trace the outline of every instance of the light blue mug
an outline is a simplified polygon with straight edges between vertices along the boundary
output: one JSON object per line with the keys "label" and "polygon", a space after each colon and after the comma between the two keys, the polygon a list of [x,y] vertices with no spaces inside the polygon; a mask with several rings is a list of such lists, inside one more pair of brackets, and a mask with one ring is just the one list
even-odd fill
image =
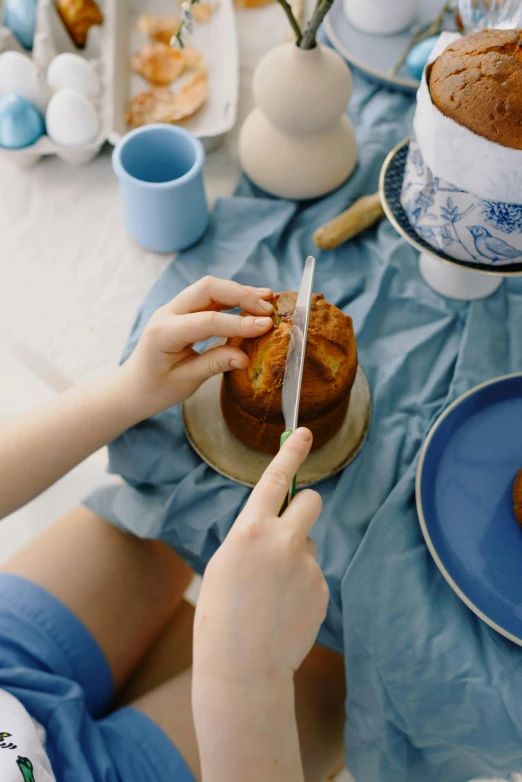
{"label": "light blue mug", "polygon": [[119,182],[125,224],[131,237],[145,249],[160,253],[173,253],[196,243],[208,227],[209,216],[203,181],[202,171],[205,155],[202,143],[184,128],[170,125],[148,125],[132,131],[123,137],[113,151],[113,167]]}

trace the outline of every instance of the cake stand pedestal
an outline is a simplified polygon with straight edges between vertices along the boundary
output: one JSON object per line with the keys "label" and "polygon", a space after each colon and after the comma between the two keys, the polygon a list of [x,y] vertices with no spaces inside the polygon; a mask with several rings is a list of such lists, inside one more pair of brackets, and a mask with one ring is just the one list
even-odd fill
{"label": "cake stand pedestal", "polygon": [[488,297],[500,287],[503,281],[503,276],[494,274],[485,274],[474,270],[470,270],[456,265],[451,265],[423,251],[419,255],[419,271],[425,282],[436,292],[444,297],[464,301],[473,301]]}
{"label": "cake stand pedestal", "polygon": [[419,261],[419,271],[426,284],[441,296],[459,301],[474,301],[488,297],[498,290],[505,277],[520,276],[522,272],[522,265],[516,263],[501,271],[485,265],[460,262],[430,247],[414,229],[401,205],[400,200],[405,165],[409,147],[409,138],[397,146],[386,158],[381,172],[379,190],[382,205],[386,215],[396,230],[405,238],[408,243],[420,252]]}

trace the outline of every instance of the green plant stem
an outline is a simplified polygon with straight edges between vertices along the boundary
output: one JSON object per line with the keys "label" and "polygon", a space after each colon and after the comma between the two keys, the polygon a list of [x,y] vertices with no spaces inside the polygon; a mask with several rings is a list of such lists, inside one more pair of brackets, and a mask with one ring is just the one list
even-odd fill
{"label": "green plant stem", "polygon": [[178,43],[180,49],[183,49],[185,45],[182,38],[182,34],[184,23],[185,22],[181,21],[178,27],[177,31],[171,40],[171,45],[173,45],[174,38]]}
{"label": "green plant stem", "polygon": [[303,37],[301,29],[297,20],[294,15],[291,7],[288,0],[277,0],[283,9],[294,32],[295,32],[297,44],[300,45]]}
{"label": "green plant stem", "polygon": [[[185,25],[183,18],[181,18],[177,30],[173,37],[171,38],[170,45],[172,46],[175,39],[177,41],[180,49],[184,49],[185,45],[182,37],[183,29]],[[190,0],[191,7],[200,1],[198,0]]]}
{"label": "green plant stem", "polygon": [[300,44],[300,48],[305,49],[311,49],[315,47],[316,43],[316,35],[322,21],[333,5],[333,0],[319,0],[316,7],[313,15],[303,34]]}

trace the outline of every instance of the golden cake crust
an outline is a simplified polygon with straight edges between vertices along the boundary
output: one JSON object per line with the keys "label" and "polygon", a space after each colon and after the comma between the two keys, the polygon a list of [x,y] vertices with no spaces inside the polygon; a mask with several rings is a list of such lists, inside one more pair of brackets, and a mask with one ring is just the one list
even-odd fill
{"label": "golden cake crust", "polygon": [[[242,349],[250,357],[250,366],[246,369],[232,371],[224,376],[222,395],[222,408],[225,420],[233,433],[243,442],[266,452],[276,452],[284,424],[282,409],[282,384],[288,349],[292,318],[297,296],[296,292],[284,292],[274,296],[274,328],[267,334],[254,339],[234,338],[229,343]],[[345,416],[350,392],[354,382],[358,364],[356,342],[351,318],[326,301],[322,294],[314,294],[312,301],[300,403],[299,422],[311,428],[317,438],[316,447],[323,444],[338,431]]]}
{"label": "golden cake crust", "polygon": [[[263,421],[251,415],[240,407],[226,391],[225,385],[223,382],[221,394],[221,407],[223,415],[228,427],[234,436],[245,444],[263,453],[272,454],[277,453],[280,447],[281,434],[284,428],[284,421],[281,415],[280,422]],[[304,422],[313,434],[313,443],[312,450],[317,450],[327,443],[342,427],[349,405],[350,393],[338,406],[320,416],[312,421]]]}
{"label": "golden cake crust", "polygon": [[441,112],[469,130],[489,140],[510,148],[522,149],[522,30],[485,30],[468,35],[449,45],[428,70],[429,87],[432,99]]}

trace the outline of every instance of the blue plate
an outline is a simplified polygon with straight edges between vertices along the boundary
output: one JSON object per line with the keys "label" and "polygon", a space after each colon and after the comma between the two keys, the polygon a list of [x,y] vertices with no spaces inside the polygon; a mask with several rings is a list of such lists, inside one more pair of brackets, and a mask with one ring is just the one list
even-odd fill
{"label": "blue plate", "polygon": [[[324,33],[331,44],[350,64],[381,84],[411,92],[416,92],[420,83],[411,77],[404,66],[397,75],[392,76],[387,73],[398,61],[410,42],[413,34],[409,31],[393,35],[371,35],[359,30],[350,23],[343,12],[343,0],[335,0],[332,9],[326,17],[323,26]],[[419,0],[419,13],[417,23],[426,24],[436,18],[445,0]]]}
{"label": "blue plate", "polygon": [[522,464],[522,373],[496,379],[476,387],[455,401],[441,416],[433,427],[423,447],[417,473],[417,506],[421,527],[430,552],[443,575],[462,600],[482,619],[501,634],[522,646],[522,532],[515,519],[511,500],[514,477]]}

